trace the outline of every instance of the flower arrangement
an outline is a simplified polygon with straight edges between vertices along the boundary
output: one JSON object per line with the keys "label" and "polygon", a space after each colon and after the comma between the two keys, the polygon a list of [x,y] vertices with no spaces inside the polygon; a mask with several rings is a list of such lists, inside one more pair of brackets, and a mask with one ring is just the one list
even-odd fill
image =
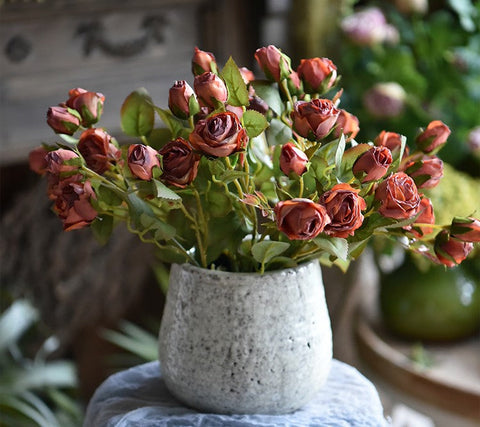
{"label": "flower arrangement", "polygon": [[[43,145],[30,153],[30,168],[47,177],[49,198],[66,231],[90,226],[100,241],[106,241],[116,223],[123,222],[143,241],[155,244],[164,263],[186,262],[206,268],[219,268],[232,271],[257,272],[295,266],[315,258],[344,268],[361,253],[373,235],[386,235],[437,263],[452,266],[462,262],[480,239],[480,221],[472,217],[456,218],[449,225],[436,225],[431,201],[420,192],[436,185],[442,176],[443,162],[435,155],[447,140],[451,130],[437,119],[419,131],[414,150],[407,149],[406,138],[395,132],[383,131],[371,141],[360,143],[354,140],[360,129],[357,117],[340,108],[341,93],[336,66],[327,58],[303,59],[294,72],[289,56],[271,45],[257,50],[254,55],[266,78],[256,80],[251,70],[238,67],[231,57],[220,71],[214,55],[196,48],[192,60],[193,88],[185,81],[175,81],[169,92],[167,109],[155,105],[145,89],[136,90],[127,97],[121,108],[121,125],[125,134],[138,139],[134,143],[119,145],[115,138],[96,124],[100,119],[105,100],[102,94],[77,88],[70,90],[67,101],[48,110],[47,122],[63,141],[54,146]],[[163,121],[163,127],[155,127],[156,115]]]}

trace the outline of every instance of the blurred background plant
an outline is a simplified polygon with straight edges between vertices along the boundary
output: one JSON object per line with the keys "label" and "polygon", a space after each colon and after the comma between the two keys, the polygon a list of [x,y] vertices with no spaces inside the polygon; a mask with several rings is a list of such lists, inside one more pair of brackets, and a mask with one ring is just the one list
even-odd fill
{"label": "blurred background plant", "polygon": [[65,360],[49,360],[58,347],[58,341],[55,336],[45,336],[45,332],[42,328],[38,312],[27,299],[17,299],[4,311],[0,319],[0,425],[11,426],[72,427],[81,425],[83,416],[81,407],[74,394],[77,384],[76,370],[73,362]]}
{"label": "blurred background plant", "polygon": [[480,117],[478,109],[480,102],[480,3],[469,0],[392,0],[388,2],[370,1],[349,2],[339,25],[341,34],[331,54],[332,60],[342,72],[341,86],[349,88],[342,98],[342,107],[357,115],[361,124],[359,139],[370,138],[385,129],[401,133],[410,141],[414,141],[415,133],[410,123],[426,123],[434,119],[440,119],[453,129],[449,144],[440,154],[441,158],[455,167],[476,177],[480,176]]}

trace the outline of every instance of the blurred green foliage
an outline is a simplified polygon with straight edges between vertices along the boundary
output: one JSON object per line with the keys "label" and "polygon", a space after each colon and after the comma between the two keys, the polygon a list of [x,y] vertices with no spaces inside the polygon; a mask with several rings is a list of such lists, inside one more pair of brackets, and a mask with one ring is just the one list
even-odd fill
{"label": "blurred green foliage", "polygon": [[[396,27],[400,35],[398,43],[381,43],[370,46],[359,46],[345,36],[340,38],[335,50],[330,56],[337,66],[342,77],[341,86],[348,88],[342,97],[342,107],[356,115],[360,121],[359,140],[372,139],[383,129],[404,134],[412,144],[416,135],[415,126],[424,127],[432,120],[441,120],[451,128],[452,132],[447,145],[439,154],[442,159],[473,176],[480,176],[480,156],[473,156],[467,143],[469,132],[480,123],[480,2],[473,3],[469,0],[453,0],[449,1],[431,1],[427,13],[401,13],[392,2],[365,1],[356,3],[348,13],[368,7],[380,7],[388,22]],[[404,88],[407,94],[406,105],[402,115],[392,118],[377,118],[364,108],[363,99],[365,92],[378,82],[396,82]]]}

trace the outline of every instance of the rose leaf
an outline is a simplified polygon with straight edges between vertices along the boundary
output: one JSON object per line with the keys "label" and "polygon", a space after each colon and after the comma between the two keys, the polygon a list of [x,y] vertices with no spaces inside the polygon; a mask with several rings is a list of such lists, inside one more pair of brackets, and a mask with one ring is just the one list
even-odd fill
{"label": "rose leaf", "polygon": [[125,100],[121,108],[121,125],[122,129],[127,135],[134,136],[146,136],[152,131],[154,124],[154,112],[152,100],[148,93],[144,88],[140,88],[130,94]]}
{"label": "rose leaf", "polygon": [[262,241],[254,244],[251,249],[252,254],[255,260],[263,265],[267,263],[276,257],[284,252],[290,247],[290,243],[285,242],[271,241]]}
{"label": "rose leaf", "polygon": [[266,102],[271,110],[272,110],[279,116],[281,115],[284,109],[284,105],[281,98],[277,87],[269,82],[265,81],[253,81],[252,84],[255,90],[256,95],[258,96]]}
{"label": "rose leaf", "polygon": [[231,56],[223,68],[221,75],[227,87],[228,93],[228,104],[235,106],[247,106],[249,103],[249,98],[248,91],[246,85],[238,68],[238,67]]}
{"label": "rose leaf", "polygon": [[253,138],[259,135],[268,127],[268,123],[266,119],[263,115],[256,111],[252,110],[246,110],[242,117],[244,126],[246,128],[247,134],[249,138]]}
{"label": "rose leaf", "polygon": [[107,243],[109,239],[113,229],[113,217],[109,215],[100,215],[92,222],[90,226],[95,237],[98,242],[103,245]]}
{"label": "rose leaf", "polygon": [[318,236],[313,240],[317,247],[325,251],[331,255],[345,261],[348,255],[348,244],[346,239],[342,238],[334,237],[330,237]]}

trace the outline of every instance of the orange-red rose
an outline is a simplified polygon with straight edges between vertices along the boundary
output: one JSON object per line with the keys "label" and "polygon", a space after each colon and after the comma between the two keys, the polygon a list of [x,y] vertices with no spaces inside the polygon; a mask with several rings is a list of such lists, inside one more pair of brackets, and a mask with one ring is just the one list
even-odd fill
{"label": "orange-red rose", "polygon": [[393,160],[390,150],[384,146],[376,146],[371,148],[360,156],[354,163],[352,170],[355,175],[360,178],[362,174],[365,174],[361,180],[362,183],[364,183],[378,180],[383,177],[386,173]]}
{"label": "orange-red rose", "polygon": [[364,199],[358,195],[358,190],[353,189],[349,184],[337,184],[330,190],[324,193],[320,198],[320,203],[324,205],[331,220],[331,222],[325,226],[325,233],[334,237],[338,237],[345,238],[355,233],[353,232],[362,225],[364,218],[361,211],[366,209],[366,203]]}
{"label": "orange-red rose", "polygon": [[[430,226],[424,226],[423,224],[431,224],[431,225],[435,224],[435,217],[433,207],[431,200],[426,197],[423,197],[420,202],[419,209],[419,214],[414,224],[409,225],[402,228],[413,234],[416,238],[421,238],[424,236],[433,232],[434,228]],[[422,224],[420,227],[416,225],[416,224]]]}
{"label": "orange-red rose", "polygon": [[223,103],[227,101],[228,95],[226,86],[222,79],[217,75],[211,72],[207,72],[195,77],[194,82],[194,89],[200,103],[203,107],[216,108],[218,102]]}
{"label": "orange-red rose", "polygon": [[295,103],[294,108],[291,114],[295,131],[302,136],[312,140],[316,139],[318,140],[323,138],[329,134],[336,122],[339,112],[331,101],[327,99],[315,99],[309,102],[301,101]]}
{"label": "orange-red rose", "polygon": [[355,116],[345,110],[341,109],[338,116],[336,121],[336,125],[334,129],[333,133],[338,139],[343,133],[345,136],[347,141],[354,139],[360,130],[359,125],[359,119]]}
{"label": "orange-red rose", "polygon": [[194,131],[190,134],[189,139],[191,144],[194,149],[207,155],[218,157],[226,157],[234,153],[244,150],[248,141],[246,130],[242,127],[238,118],[233,112],[224,112],[218,113],[197,122]]}
{"label": "orange-red rose", "polygon": [[277,203],[274,209],[275,216],[278,229],[286,234],[289,239],[294,240],[307,240],[312,239],[322,232],[325,226],[330,223],[330,218],[328,215],[325,207],[319,204],[315,203],[309,199],[297,198]]}
{"label": "orange-red rose", "polygon": [[85,160],[87,166],[98,174],[102,174],[109,169],[111,163],[119,159],[121,154],[120,150],[111,143],[111,136],[103,130],[98,128],[92,128],[85,131],[81,134],[77,147],[80,153]]}
{"label": "orange-red rose", "polygon": [[410,162],[406,165],[405,172],[413,178],[418,188],[431,188],[435,187],[443,176],[443,161],[439,158],[435,156],[424,156],[423,158],[415,162]]}
{"label": "orange-red rose", "polygon": [[472,217],[466,218],[459,218],[455,217],[452,221],[450,230],[451,236],[463,241],[470,242],[480,242],[480,220]]}
{"label": "orange-red rose", "polygon": [[184,188],[194,180],[197,174],[200,157],[193,152],[189,143],[185,140],[181,138],[177,138],[177,139],[168,143],[160,150],[160,154],[162,157],[163,173],[161,177],[163,180],[170,184],[180,188]]}
{"label": "orange-red rose", "polygon": [[322,93],[334,85],[337,75],[337,68],[330,59],[315,57],[316,58],[302,59],[297,69],[298,76],[303,80],[306,93]]}
{"label": "orange-red rose", "polygon": [[429,123],[427,127],[416,139],[416,143],[419,148],[425,153],[430,153],[437,150],[445,144],[451,132],[448,126],[438,119]]}
{"label": "orange-red rose", "polygon": [[80,125],[80,120],[77,116],[73,114],[65,107],[59,106],[50,107],[47,112],[47,124],[57,133],[72,135],[76,132]]}
{"label": "orange-red rose", "polygon": [[379,213],[385,217],[396,219],[406,219],[411,218],[417,214],[420,202],[420,197],[416,186],[412,178],[402,172],[397,172],[386,179],[379,184],[375,193],[375,199],[380,201]]}
{"label": "orange-red rose", "polygon": [[194,52],[192,59],[192,73],[195,75],[199,75],[205,72],[214,72],[216,68],[216,62],[215,57],[212,53],[201,50],[197,47],[195,47]]}
{"label": "orange-red rose", "polygon": [[156,150],[149,146],[138,144],[134,144],[129,146],[128,150],[127,161],[128,166],[133,175],[140,179],[148,181],[152,179],[153,175],[153,167],[160,167],[160,163],[157,156],[158,154]]}
{"label": "orange-red rose", "polygon": [[280,169],[287,175],[292,172],[299,176],[306,172],[307,168],[308,158],[304,152],[299,149],[292,143],[288,143],[282,146],[280,157]]}
{"label": "orange-red rose", "polygon": [[473,243],[463,241],[449,235],[448,230],[443,230],[435,237],[434,250],[437,257],[440,262],[448,267],[453,267],[461,263],[473,249]]}
{"label": "orange-red rose", "polygon": [[67,106],[77,111],[80,115],[82,119],[82,126],[87,127],[97,122],[102,114],[105,98],[103,94],[94,92],[87,91],[81,88],[74,88],[69,91],[69,98],[66,102]]}
{"label": "orange-red rose", "polygon": [[194,91],[186,81],[182,80],[180,81],[175,81],[174,85],[170,88],[169,92],[168,103],[169,108],[175,116],[184,119],[188,118],[191,115],[190,110],[190,99],[193,94],[194,96]]}

